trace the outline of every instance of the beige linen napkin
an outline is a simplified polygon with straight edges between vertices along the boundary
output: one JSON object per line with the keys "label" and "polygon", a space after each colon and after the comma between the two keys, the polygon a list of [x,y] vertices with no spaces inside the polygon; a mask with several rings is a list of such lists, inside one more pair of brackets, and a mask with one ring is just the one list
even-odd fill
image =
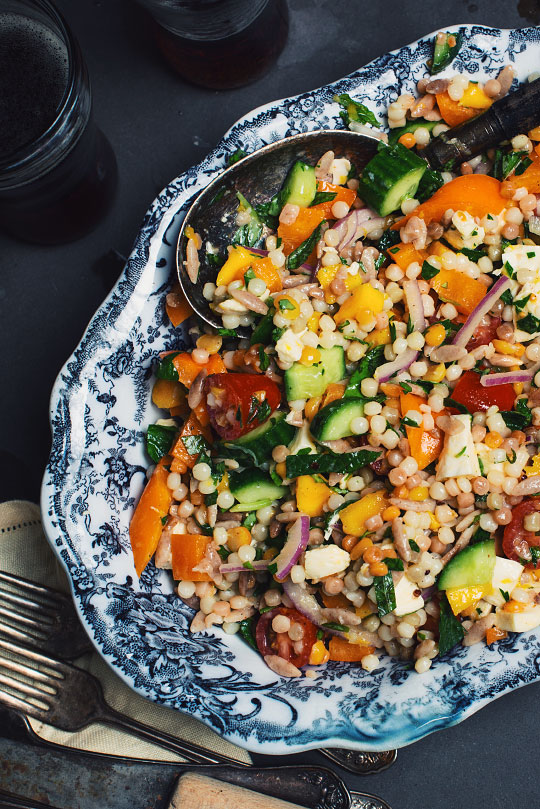
{"label": "beige linen napkin", "polygon": [[[0,569],[67,592],[69,588],[66,576],[43,534],[39,506],[26,501],[0,502]],[[188,740],[208,749],[227,755],[248,764],[252,760],[247,752],[221,738],[199,721],[168,708],[154,704],[131,691],[105,663],[97,653],[90,653],[76,661],[79,667],[87,669],[101,681],[107,702],[119,711],[181,739]],[[32,726],[36,733],[45,739],[71,747],[132,757],[181,762],[181,757],[131,735],[97,723],[77,733],[64,732],[32,719]]]}

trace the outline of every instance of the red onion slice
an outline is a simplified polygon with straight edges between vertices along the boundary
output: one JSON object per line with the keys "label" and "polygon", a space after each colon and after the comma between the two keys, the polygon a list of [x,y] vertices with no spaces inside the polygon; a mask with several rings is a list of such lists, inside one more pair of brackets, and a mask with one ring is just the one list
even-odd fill
{"label": "red onion slice", "polygon": [[481,385],[485,387],[491,387],[506,384],[514,384],[522,382],[529,382],[531,379],[531,370],[527,371],[514,371],[483,375],[480,380]]}
{"label": "red onion slice", "polygon": [[271,562],[267,560],[257,560],[249,563],[250,567],[247,567],[240,563],[224,563],[219,566],[219,570],[221,574],[238,573],[247,570],[262,571],[266,571]]}
{"label": "red onion slice", "polygon": [[249,252],[260,256],[268,256],[269,252],[268,250],[258,248],[250,247],[248,248],[247,248]]}
{"label": "red onion slice", "polygon": [[287,576],[298,559],[307,547],[309,539],[309,525],[310,523],[308,515],[301,515],[293,524],[288,532],[287,540],[278,556],[273,560],[277,567],[275,576],[279,581],[283,581]]}
{"label": "red onion slice", "polygon": [[456,334],[452,342],[453,345],[465,348],[484,315],[492,308],[494,304],[506,290],[510,288],[511,283],[509,278],[505,276],[501,276],[492,286],[480,303],[477,305],[462,327]]}
{"label": "red onion slice", "polygon": [[376,370],[374,376],[380,382],[386,382],[400,372],[407,369],[417,358],[420,353],[412,349],[408,348],[404,353],[391,362],[385,364]]}
{"label": "red onion slice", "polygon": [[365,208],[355,209],[351,211],[344,217],[336,222],[332,229],[337,231],[340,240],[339,241],[337,247],[338,252],[357,241],[359,238],[364,237],[371,228],[366,229],[365,223],[371,220],[377,220],[382,228],[385,220],[378,216],[376,212],[366,207]]}

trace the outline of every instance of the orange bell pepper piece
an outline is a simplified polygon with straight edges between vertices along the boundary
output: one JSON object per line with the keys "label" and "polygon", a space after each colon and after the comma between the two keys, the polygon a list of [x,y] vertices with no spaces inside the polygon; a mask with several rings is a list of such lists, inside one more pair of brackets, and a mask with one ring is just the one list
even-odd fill
{"label": "orange bell pepper piece", "polygon": [[288,225],[280,223],[278,229],[278,237],[282,239],[283,251],[285,255],[288,255],[307,239],[324,219],[325,215],[323,211],[318,209],[318,205],[310,208],[300,208],[298,216],[294,223]]}
{"label": "orange bell pepper piece", "polygon": [[506,638],[508,633],[506,631],[502,630],[497,627],[489,627],[486,631],[486,642],[488,646],[499,640]]}
{"label": "orange bell pepper piece", "polygon": [[470,315],[474,309],[486,295],[486,287],[480,282],[461,272],[454,270],[442,270],[430,281],[432,289],[434,289],[441,300],[454,304],[459,312],[466,315]]}
{"label": "orange bell pepper piece", "polygon": [[[188,452],[183,439],[189,436],[198,435],[202,435],[210,443],[212,439],[211,434],[207,427],[203,427],[193,411],[185,422],[175,443],[170,452],[173,458],[181,462],[185,467],[194,468],[198,455],[192,455]],[[180,471],[178,468],[172,469],[172,471]]]}
{"label": "orange bell pepper piece", "polygon": [[322,404],[322,408],[334,401],[342,398],[345,390],[345,385],[341,383],[331,383],[327,387]]}
{"label": "orange bell pepper piece", "polygon": [[317,192],[332,193],[337,194],[332,200],[312,206],[312,208],[321,211],[324,215],[324,219],[333,219],[337,218],[332,213],[332,207],[336,202],[341,201],[345,202],[350,208],[357,196],[356,191],[343,186],[333,184],[325,180],[317,182]]}
{"label": "orange bell pepper piece", "polygon": [[260,256],[251,252],[245,247],[237,245],[233,245],[230,249],[228,259],[218,273],[216,281],[217,286],[224,285],[226,286],[233,281],[238,280],[243,280],[245,274],[250,267],[256,276],[264,280],[270,292],[279,292],[282,288],[282,284],[281,277],[278,270],[273,264],[270,258]]}
{"label": "orange bell pepper piece", "polygon": [[166,312],[173,326],[177,327],[194,313],[192,308],[186,298],[179,284],[175,284],[166,299]]}
{"label": "orange bell pepper piece", "polygon": [[157,379],[152,390],[152,400],[155,405],[161,409],[171,409],[181,406],[186,397],[185,391],[181,384],[175,381],[162,379]]}
{"label": "orange bell pepper piece", "polygon": [[[436,426],[431,430],[427,430],[422,427],[414,427],[406,426],[407,437],[409,442],[411,455],[417,462],[420,470],[424,469],[432,462],[437,459],[442,451],[444,442],[444,438],[440,429]],[[421,413],[419,405],[427,403],[425,398],[411,393],[400,393],[400,405],[402,417],[409,411],[414,410]]]}
{"label": "orange bell pepper piece", "polygon": [[179,380],[186,388],[190,388],[196,378],[203,368],[207,370],[208,374],[226,373],[227,370],[220,355],[216,354],[211,355],[207,363],[203,365],[195,362],[192,358],[190,352],[183,352],[174,357],[173,364],[179,376]]}
{"label": "orange bell pepper piece", "polygon": [[498,215],[508,203],[508,199],[503,198],[500,192],[501,182],[487,175],[472,174],[458,176],[441,187],[430,199],[418,206],[409,214],[392,225],[391,230],[398,230],[403,227],[411,216],[416,216],[422,219],[428,224],[433,221],[441,221],[444,214],[448,209],[465,211],[473,216],[482,217],[488,213]]}
{"label": "orange bell pepper piece", "polygon": [[330,595],[326,594],[323,589],[321,595],[323,603],[326,608],[337,609],[351,609],[351,602],[341,593],[334,595]]}
{"label": "orange bell pepper piece", "polygon": [[330,639],[329,646],[329,659],[333,661],[350,662],[359,662],[364,657],[375,652],[375,647],[370,645],[361,645],[350,643],[338,636],[334,636]]}
{"label": "orange bell pepper piece", "polygon": [[171,534],[172,573],[175,580],[200,581],[211,581],[210,574],[193,570],[194,567],[198,566],[205,556],[208,543],[211,541],[211,537],[193,534]]}
{"label": "orange bell pepper piece", "polygon": [[451,99],[447,91],[445,91],[436,95],[439,110],[443,119],[448,126],[453,127],[480,114],[483,110],[465,106],[458,101]]}
{"label": "orange bell pepper piece", "polygon": [[505,185],[509,185],[515,189],[522,187],[527,188],[528,192],[538,194],[540,193],[540,149],[537,145],[528,157],[533,161],[520,176],[512,175],[505,181]]}
{"label": "orange bell pepper piece", "polygon": [[167,515],[172,502],[172,493],[167,484],[168,471],[165,467],[166,458],[162,458],[157,465],[140,498],[130,523],[129,532],[136,572],[139,577],[154,554],[163,530],[162,519]]}
{"label": "orange bell pepper piece", "polygon": [[390,261],[398,265],[402,270],[406,271],[409,265],[414,262],[418,262],[422,266],[427,257],[427,254],[425,250],[417,250],[412,243],[399,243],[389,248],[387,251]]}

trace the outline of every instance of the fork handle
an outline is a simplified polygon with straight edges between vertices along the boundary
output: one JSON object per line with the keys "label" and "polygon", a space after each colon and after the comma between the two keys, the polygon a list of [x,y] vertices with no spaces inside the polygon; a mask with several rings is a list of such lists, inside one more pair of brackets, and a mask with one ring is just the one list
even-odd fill
{"label": "fork handle", "polygon": [[210,751],[196,744],[181,740],[165,732],[144,724],[126,715],[116,711],[108,706],[103,706],[99,716],[93,721],[99,721],[116,726],[128,732],[132,733],[149,742],[169,750],[183,757],[189,762],[197,764],[225,764],[239,766],[250,766],[245,763],[224,755]]}

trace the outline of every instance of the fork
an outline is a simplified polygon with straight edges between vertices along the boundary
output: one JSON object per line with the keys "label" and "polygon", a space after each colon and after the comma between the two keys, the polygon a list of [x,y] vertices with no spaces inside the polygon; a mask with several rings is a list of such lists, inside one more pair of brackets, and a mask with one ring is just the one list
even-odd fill
{"label": "fork", "polygon": [[250,766],[224,755],[208,751],[198,745],[182,741],[164,732],[150,727],[114,710],[105,701],[99,681],[91,673],[0,637],[0,702],[45,723],[66,731],[77,731],[95,722],[99,722],[117,726],[124,730],[185,757],[191,762],[201,764],[228,764],[236,766]]}
{"label": "fork", "polygon": [[[0,572],[0,634],[6,634],[11,639],[63,660],[71,660],[94,648],[80,623],[72,600],[64,594],[43,585],[39,585],[11,574]],[[319,748],[318,752],[354,775],[372,774],[388,768],[396,760],[397,751],[366,752],[339,748]],[[183,756],[188,757],[187,751]]]}

